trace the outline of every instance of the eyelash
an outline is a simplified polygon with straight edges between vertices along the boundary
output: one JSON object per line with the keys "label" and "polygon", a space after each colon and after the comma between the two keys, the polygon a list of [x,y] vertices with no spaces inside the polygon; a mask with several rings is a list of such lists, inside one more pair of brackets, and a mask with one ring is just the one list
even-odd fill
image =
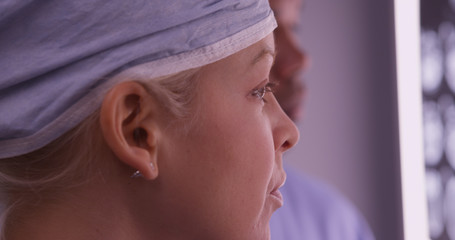
{"label": "eyelash", "polygon": [[265,94],[269,92],[274,92],[275,87],[278,85],[276,82],[269,82],[263,87],[256,89],[252,91],[251,95],[255,97],[260,98],[260,100],[261,100],[266,103],[267,102],[264,97],[265,97]]}

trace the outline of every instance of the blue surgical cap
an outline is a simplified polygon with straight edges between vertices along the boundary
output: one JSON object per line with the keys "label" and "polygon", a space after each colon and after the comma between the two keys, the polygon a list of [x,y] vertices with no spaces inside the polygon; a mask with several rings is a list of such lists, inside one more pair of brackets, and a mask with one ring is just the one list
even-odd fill
{"label": "blue surgical cap", "polygon": [[0,6],[0,158],[10,157],[24,154],[43,147],[77,125],[93,112],[100,107],[104,94],[114,83],[110,76],[127,70],[146,63],[149,77],[159,77],[202,66],[217,61],[251,45],[271,33],[277,25],[267,0],[64,0],[1,0]]}

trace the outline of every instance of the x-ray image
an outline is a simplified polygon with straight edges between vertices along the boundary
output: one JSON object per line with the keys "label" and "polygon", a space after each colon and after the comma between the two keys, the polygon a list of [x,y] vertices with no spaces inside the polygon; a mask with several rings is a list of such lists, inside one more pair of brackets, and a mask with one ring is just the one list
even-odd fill
{"label": "x-ray image", "polygon": [[423,115],[424,151],[426,170],[426,188],[430,236],[432,240],[455,240],[455,0],[438,1],[430,0],[421,0],[421,70],[423,105]]}

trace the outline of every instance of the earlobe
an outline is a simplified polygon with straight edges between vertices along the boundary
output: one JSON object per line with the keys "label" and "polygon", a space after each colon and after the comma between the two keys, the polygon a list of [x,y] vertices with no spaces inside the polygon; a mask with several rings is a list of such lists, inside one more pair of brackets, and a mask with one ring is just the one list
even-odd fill
{"label": "earlobe", "polygon": [[140,83],[136,82],[124,82],[114,86],[106,95],[101,106],[100,117],[101,128],[106,142],[118,159],[132,168],[136,170],[146,179],[150,180],[155,179],[158,175],[157,146],[157,140],[159,133],[156,116],[159,116],[158,109],[156,101]]}

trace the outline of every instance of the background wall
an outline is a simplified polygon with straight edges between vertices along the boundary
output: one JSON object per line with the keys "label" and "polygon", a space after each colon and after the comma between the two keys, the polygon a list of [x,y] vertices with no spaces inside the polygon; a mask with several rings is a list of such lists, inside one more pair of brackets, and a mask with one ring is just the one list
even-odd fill
{"label": "background wall", "polygon": [[402,239],[399,176],[399,156],[397,126],[393,20],[393,0],[374,1],[354,0],[335,1],[331,0],[305,0],[302,18],[301,43],[311,57],[312,65],[305,75],[308,88],[304,118],[298,125],[301,132],[301,139],[297,147],[287,154],[287,161],[308,174],[319,178],[335,187],[354,203],[367,219],[377,239]]}

